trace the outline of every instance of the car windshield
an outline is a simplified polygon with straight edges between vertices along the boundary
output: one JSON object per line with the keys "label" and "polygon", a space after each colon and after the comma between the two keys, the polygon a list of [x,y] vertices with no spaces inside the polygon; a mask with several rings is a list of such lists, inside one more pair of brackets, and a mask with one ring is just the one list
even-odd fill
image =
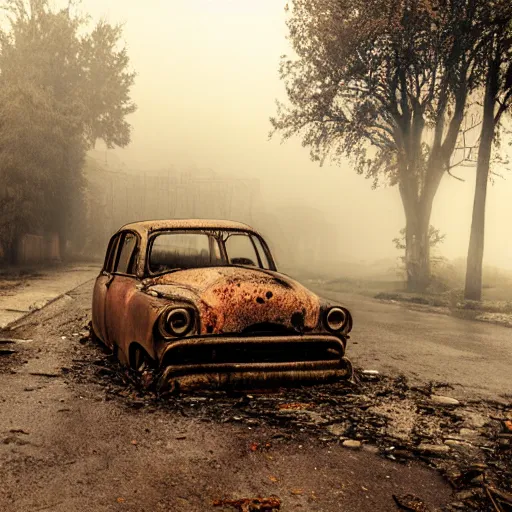
{"label": "car windshield", "polygon": [[236,265],[251,266],[266,269],[271,269],[269,260],[261,242],[258,238],[250,233],[241,231],[215,231],[164,231],[154,236],[149,246],[149,253],[148,264],[150,273],[155,274],[180,269],[198,268],[216,266]]}

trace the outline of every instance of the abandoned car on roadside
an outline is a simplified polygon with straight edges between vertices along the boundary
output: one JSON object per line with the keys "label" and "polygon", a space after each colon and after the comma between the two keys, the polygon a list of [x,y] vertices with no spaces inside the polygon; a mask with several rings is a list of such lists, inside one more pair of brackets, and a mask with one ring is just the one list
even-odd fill
{"label": "abandoned car on roadside", "polygon": [[352,316],[346,308],[322,299],[294,280],[278,272],[266,241],[248,225],[230,221],[184,219],[139,222],[125,225],[110,239],[103,267],[93,287],[92,334],[116,354],[121,363],[141,372],[149,368],[156,370],[159,389],[174,390],[202,387],[272,387],[278,385],[327,382],[352,376],[352,367],[345,355],[346,344],[352,327]]}

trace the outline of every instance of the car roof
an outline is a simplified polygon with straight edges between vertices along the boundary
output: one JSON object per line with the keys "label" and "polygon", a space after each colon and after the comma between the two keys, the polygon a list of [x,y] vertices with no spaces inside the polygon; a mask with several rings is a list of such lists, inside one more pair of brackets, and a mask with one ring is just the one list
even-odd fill
{"label": "car roof", "polygon": [[149,220],[131,223],[125,225],[118,230],[118,232],[125,230],[131,230],[141,234],[147,234],[153,231],[162,230],[166,230],[209,229],[232,230],[237,230],[248,231],[252,233],[258,234],[256,230],[244,223],[226,220],[204,219],[161,219],[159,220]]}

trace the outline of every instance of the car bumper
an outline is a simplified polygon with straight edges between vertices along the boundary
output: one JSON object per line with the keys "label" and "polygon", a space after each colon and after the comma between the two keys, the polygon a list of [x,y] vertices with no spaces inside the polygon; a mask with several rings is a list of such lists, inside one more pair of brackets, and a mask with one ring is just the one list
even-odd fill
{"label": "car bumper", "polygon": [[291,385],[314,384],[352,378],[352,366],[349,360],[344,357],[346,341],[335,336],[309,334],[305,335],[239,337],[235,336],[215,336],[184,339],[169,343],[161,357],[161,365],[163,369],[159,383],[160,389],[185,390],[200,388],[270,388]]}

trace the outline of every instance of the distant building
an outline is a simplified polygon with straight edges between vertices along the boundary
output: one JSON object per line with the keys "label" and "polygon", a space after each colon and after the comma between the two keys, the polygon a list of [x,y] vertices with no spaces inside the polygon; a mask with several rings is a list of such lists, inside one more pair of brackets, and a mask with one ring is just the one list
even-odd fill
{"label": "distant building", "polygon": [[253,205],[259,190],[259,182],[255,180],[245,180],[207,170],[193,170],[178,172],[173,169],[149,172],[137,172],[123,170],[118,167],[112,168],[106,167],[96,159],[88,158],[85,169],[88,240],[87,251],[92,253],[103,252],[111,235],[124,224],[140,220],[171,218],[209,218],[228,219],[251,223],[253,219]]}

